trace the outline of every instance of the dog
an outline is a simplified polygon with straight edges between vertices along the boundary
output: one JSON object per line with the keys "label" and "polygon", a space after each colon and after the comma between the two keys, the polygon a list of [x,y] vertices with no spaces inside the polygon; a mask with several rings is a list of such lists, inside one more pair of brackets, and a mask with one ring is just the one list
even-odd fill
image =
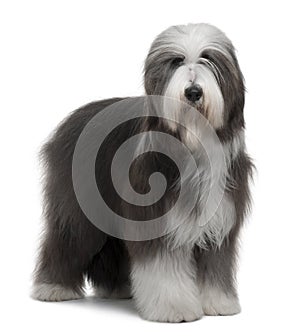
{"label": "dog", "polygon": [[[145,96],[142,102],[153,96],[167,104],[169,108],[162,108],[161,116],[150,115],[124,122],[108,134],[97,153],[94,173],[98,188],[108,206],[121,216],[138,221],[146,221],[158,217],[163,218],[159,224],[164,226],[162,231],[149,237],[120,234],[117,229],[112,233],[99,229],[82,207],[74,185],[74,159],[77,145],[85,128],[95,117],[103,112],[104,122],[114,115],[114,106],[124,106],[125,98],[115,98],[94,102],[80,108],[74,112],[61,123],[43,148],[41,154],[45,166],[44,205],[46,223],[34,276],[32,298],[44,301],[58,301],[78,299],[84,297],[84,286],[86,278],[94,289],[95,295],[104,298],[133,298],[140,315],[147,320],[165,322],[195,321],[205,315],[232,315],[241,312],[236,285],[236,264],[240,229],[250,208],[251,200],[249,184],[254,167],[245,147],[245,123],[243,114],[245,95],[244,79],[238,63],[233,45],[223,32],[210,24],[189,24],[171,27],[161,33],[153,42],[145,62],[144,75]],[[131,137],[151,132],[152,136],[140,139],[136,145],[139,155],[135,158],[129,171],[131,186],[140,194],[147,194],[149,190],[149,178],[155,171],[160,173],[166,178],[165,193],[153,206],[135,205],[125,201],[117,194],[111,181],[111,168],[113,158],[119,147]],[[177,149],[163,141],[158,141],[160,150],[154,150],[155,136],[162,133],[187,147],[188,155],[192,155],[198,168],[192,168],[188,158],[178,159],[180,169],[164,152],[165,148],[172,147],[170,152],[175,153]],[[185,201],[173,211],[174,204],[178,201],[181,188],[185,190]],[[89,154],[87,145],[82,151]],[[118,223],[111,226],[118,227]]]}

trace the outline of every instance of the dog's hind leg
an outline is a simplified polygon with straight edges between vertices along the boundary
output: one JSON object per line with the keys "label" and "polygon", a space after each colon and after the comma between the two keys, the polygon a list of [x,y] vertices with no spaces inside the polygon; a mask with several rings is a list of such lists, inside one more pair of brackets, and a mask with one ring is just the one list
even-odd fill
{"label": "dog's hind leg", "polygon": [[58,301],[78,298],[82,296],[85,273],[93,258],[101,249],[107,236],[88,221],[79,205],[74,191],[72,178],[73,164],[73,156],[77,141],[83,129],[88,121],[103,108],[111,103],[110,101],[93,103],[79,109],[70,115],[56,130],[41,151],[41,158],[45,168],[44,193],[44,208],[46,224],[38,261],[34,277],[34,283],[32,295],[35,299],[51,301]]}
{"label": "dog's hind leg", "polygon": [[75,299],[79,298],[83,295],[84,275],[94,255],[100,251],[106,239],[106,235],[92,224],[91,224],[82,211],[78,203],[73,189],[72,176],[72,153],[71,146],[67,142],[62,144],[52,141],[47,144],[44,151],[44,156],[47,166],[47,173],[44,190],[45,202],[45,231],[43,236],[37,264],[34,276],[34,281],[32,297],[39,300],[50,301],[58,301]]}
{"label": "dog's hind leg", "polygon": [[34,276],[34,281],[32,293],[32,298],[43,301],[61,301],[81,298],[84,293],[83,289],[85,272],[94,255],[100,250],[105,240],[105,235],[90,223],[60,223],[58,222],[53,225],[48,225],[41,248],[37,265]]}
{"label": "dog's hind leg", "polygon": [[131,297],[129,274],[129,258],[126,246],[123,241],[115,238],[109,237],[101,251],[94,256],[87,270],[87,277],[89,281],[93,286],[95,295],[102,298],[121,299],[127,299]]}

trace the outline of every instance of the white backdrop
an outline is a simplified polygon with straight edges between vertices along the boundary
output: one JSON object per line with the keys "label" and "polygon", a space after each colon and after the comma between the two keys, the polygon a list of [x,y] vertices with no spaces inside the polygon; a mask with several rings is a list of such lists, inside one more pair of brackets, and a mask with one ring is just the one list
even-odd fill
{"label": "white backdrop", "polygon": [[[104,335],[102,333],[159,334],[167,333],[177,335],[196,333],[200,335],[244,335],[282,333],[292,335],[299,334],[299,242],[299,135],[299,61],[300,57],[299,36],[300,28],[297,1],[176,1],[112,1],[32,1],[11,1],[1,1],[0,8],[1,60],[0,64],[1,144],[1,221],[2,231],[0,236],[1,280],[1,334],[59,335],[72,334]],[[139,318],[131,302],[120,302],[89,300],[65,303],[44,303],[32,301],[29,297],[30,278],[41,225],[40,173],[38,165],[37,154],[42,143],[57,124],[72,110],[90,101],[115,96],[142,95],[142,65],[151,42],[156,35],[169,26],[191,22],[206,22],[214,24],[226,32],[235,45],[242,70],[246,79],[247,93],[245,113],[247,124],[247,142],[249,151],[254,158],[258,173],[255,177],[253,212],[244,231],[238,284],[243,313],[232,317],[206,317],[197,322],[173,325],[145,322]]]}

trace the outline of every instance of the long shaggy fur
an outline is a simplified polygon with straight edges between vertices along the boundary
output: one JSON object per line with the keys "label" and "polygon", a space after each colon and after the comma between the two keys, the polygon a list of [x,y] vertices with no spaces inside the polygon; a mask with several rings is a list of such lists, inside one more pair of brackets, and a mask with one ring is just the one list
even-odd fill
{"label": "long shaggy fur", "polygon": [[[161,172],[167,180],[167,187],[164,197],[155,205],[137,209],[120,198],[116,193],[110,179],[110,168],[113,157],[120,145],[134,135],[147,131],[157,131],[169,134],[183,142],[199,161],[204,176],[199,183],[192,174],[185,180],[192,195],[201,194],[196,206],[188,218],[183,219],[180,211],[168,219],[168,235],[153,240],[139,242],[125,241],[109,236],[95,227],[86,217],[77,202],[72,183],[72,159],[77,140],[87,124],[98,112],[123,98],[117,98],[91,103],[77,110],[61,123],[41,152],[46,171],[44,192],[46,224],[35,274],[33,297],[40,300],[55,301],[82,298],[85,278],[94,286],[95,292],[104,297],[125,298],[133,296],[139,311],[145,319],[171,322],[190,321],[201,318],[202,314],[213,315],[231,315],[240,311],[235,282],[238,235],[250,205],[249,179],[252,172],[252,163],[246,152],[244,140],[244,82],[231,41],[218,28],[205,24],[171,27],[159,35],[152,44],[145,63],[144,81],[146,94],[170,97],[190,104],[204,116],[214,129],[222,145],[227,165],[221,167],[217,166],[218,158],[210,162],[214,175],[206,161],[201,161],[203,151],[191,135],[200,131],[200,120],[191,119],[178,108],[166,110],[165,121],[152,117],[146,117],[122,124],[107,137],[98,154],[95,169],[97,183],[104,199],[117,213],[125,217],[146,220],[154,214],[161,215],[179,197],[176,185],[181,183],[178,169],[167,156],[152,152],[133,162],[131,181],[134,189],[141,193],[147,192],[149,176],[154,172]],[[206,218],[207,206],[204,201],[212,187],[215,199],[224,186],[225,191],[220,204],[212,219]],[[189,102],[183,93],[191,85],[201,87],[204,94],[197,102]],[[140,146],[147,152],[151,147],[148,142],[141,142]],[[185,129],[178,127],[184,118],[189,127]],[[167,122],[168,117],[179,123]],[[207,220],[207,225],[201,225],[201,220]],[[215,151],[211,148],[211,158]]]}

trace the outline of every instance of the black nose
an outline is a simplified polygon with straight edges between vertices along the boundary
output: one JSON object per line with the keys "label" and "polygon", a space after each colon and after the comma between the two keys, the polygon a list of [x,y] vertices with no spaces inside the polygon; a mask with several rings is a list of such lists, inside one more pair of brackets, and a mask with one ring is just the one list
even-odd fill
{"label": "black nose", "polygon": [[203,91],[201,87],[199,86],[194,85],[185,89],[185,95],[188,100],[192,102],[196,102],[197,101],[202,97]]}

